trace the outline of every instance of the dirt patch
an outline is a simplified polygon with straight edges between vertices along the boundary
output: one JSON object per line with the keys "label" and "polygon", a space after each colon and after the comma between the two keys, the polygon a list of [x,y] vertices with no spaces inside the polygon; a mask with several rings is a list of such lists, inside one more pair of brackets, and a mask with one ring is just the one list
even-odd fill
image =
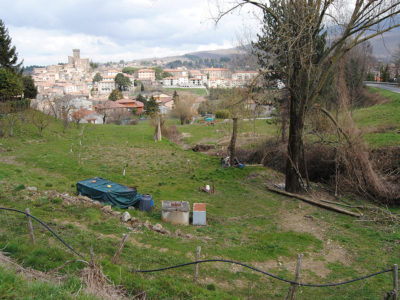
{"label": "dirt patch", "polygon": [[14,156],[0,156],[0,163],[9,164],[19,166],[23,166],[23,164],[17,161],[16,162],[16,157]]}
{"label": "dirt patch", "polygon": [[52,276],[48,274],[44,273],[40,271],[28,268],[25,268],[20,265],[0,251],[0,265],[5,268],[8,269],[12,270],[20,274],[24,277],[25,280],[31,281],[35,281],[40,280],[38,281],[52,282],[56,284],[58,284],[66,277],[57,275]]}
{"label": "dirt patch", "polygon": [[[329,263],[338,262],[345,265],[349,265],[353,259],[346,249],[337,243],[329,239],[326,239],[326,229],[328,225],[322,221],[313,217],[311,214],[314,208],[310,205],[302,203],[303,208],[306,207],[306,209],[300,210],[284,211],[280,212],[280,219],[284,220],[280,225],[283,230],[288,231],[293,231],[303,233],[308,233],[323,241],[323,250],[319,252],[314,252],[306,253],[302,260],[302,269],[311,271],[321,277],[324,278],[332,271],[325,266]],[[279,257],[278,260],[273,260],[265,262],[257,262],[251,263],[256,267],[266,271],[275,268],[282,268],[294,273],[296,267],[297,259],[289,259],[285,257]]]}

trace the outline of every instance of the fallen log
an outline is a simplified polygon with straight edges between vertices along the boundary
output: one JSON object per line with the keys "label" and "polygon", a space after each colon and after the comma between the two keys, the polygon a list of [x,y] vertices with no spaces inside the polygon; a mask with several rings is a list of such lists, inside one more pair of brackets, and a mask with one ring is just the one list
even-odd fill
{"label": "fallen log", "polygon": [[277,189],[269,187],[267,187],[268,190],[277,193],[291,197],[296,198],[305,202],[327,209],[355,217],[359,217],[358,218],[362,216],[361,214],[349,211],[336,206],[329,205],[323,202],[319,201],[300,195],[291,193]]}

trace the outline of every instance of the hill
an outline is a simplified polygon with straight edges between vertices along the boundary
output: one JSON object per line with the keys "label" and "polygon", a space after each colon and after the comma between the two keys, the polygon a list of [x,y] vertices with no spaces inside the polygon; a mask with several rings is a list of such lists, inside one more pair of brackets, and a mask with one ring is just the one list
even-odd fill
{"label": "hill", "polygon": [[[147,299],[281,299],[287,295],[288,284],[235,265],[219,263],[201,264],[198,284],[193,283],[193,266],[154,273],[137,274],[131,270],[158,268],[193,261],[198,246],[202,246],[201,259],[228,259],[242,262],[292,280],[298,253],[304,253],[301,282],[324,283],[341,281],[389,268],[395,263],[399,263],[400,244],[399,225],[388,222],[383,224],[371,222],[371,216],[367,214],[361,220],[317,207],[267,191],[266,184],[280,183],[283,179],[281,174],[262,167],[253,167],[221,169],[220,158],[184,150],[167,139],[157,143],[152,140],[154,129],[147,121],[134,126],[101,125],[73,126],[63,133],[61,123],[52,119],[50,127],[45,130],[44,137],[40,137],[29,122],[20,123],[14,137],[0,139],[0,206],[24,210],[28,207],[33,215],[47,223],[70,245],[88,260],[91,246],[105,274],[114,284],[122,287],[126,296],[138,295]],[[55,269],[67,261],[79,258],[40,226],[34,222],[35,244],[30,243],[25,216],[0,211],[0,249],[24,267],[46,272]],[[155,208],[151,213],[129,210],[134,219],[128,223],[120,222],[121,209],[109,210],[76,195],[75,182],[95,176],[101,176],[128,186],[136,186],[140,193],[151,193],[155,201]],[[381,299],[393,286],[390,272],[366,280],[338,287],[314,288],[298,287],[298,299],[339,299]],[[161,222],[161,200],[182,200],[207,204],[207,227],[175,226]],[[80,293],[84,264],[73,263],[59,271],[64,285],[53,284],[61,293],[48,293],[47,299],[69,298]],[[181,132],[185,132],[188,143],[225,138],[231,129],[230,124],[220,123],[213,127],[200,124],[177,126]],[[250,138],[250,131],[260,138],[274,133],[275,127],[261,120],[255,123],[242,122],[240,136]],[[10,280],[0,280],[0,295],[6,298],[23,298],[27,290],[13,290],[13,294],[9,294]],[[130,233],[117,265],[111,262],[124,233]],[[316,187],[313,197],[339,201]],[[215,194],[208,194],[198,190],[206,184],[215,184]],[[29,289],[30,295],[39,299],[43,290]],[[350,205],[365,205],[363,201],[345,198]],[[0,270],[0,279],[9,276]],[[125,177],[122,169],[128,165]]]}

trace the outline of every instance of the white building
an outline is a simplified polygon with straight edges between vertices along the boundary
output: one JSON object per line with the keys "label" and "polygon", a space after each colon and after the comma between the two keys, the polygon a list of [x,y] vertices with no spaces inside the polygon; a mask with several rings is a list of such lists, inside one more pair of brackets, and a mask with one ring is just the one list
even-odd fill
{"label": "white building", "polygon": [[101,94],[105,94],[110,93],[116,88],[114,80],[110,81],[111,80],[103,80],[97,83],[98,91]]}

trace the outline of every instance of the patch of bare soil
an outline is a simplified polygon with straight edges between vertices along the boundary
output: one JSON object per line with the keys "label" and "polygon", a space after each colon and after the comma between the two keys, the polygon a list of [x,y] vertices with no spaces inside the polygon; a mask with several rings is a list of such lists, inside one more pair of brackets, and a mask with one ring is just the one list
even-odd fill
{"label": "patch of bare soil", "polygon": [[[326,239],[326,229],[328,225],[323,222],[323,221],[315,219],[311,214],[313,207],[305,203],[300,204],[307,209],[303,210],[282,211],[280,214],[282,222],[280,225],[283,230],[304,233],[308,233],[323,241],[323,250],[319,252],[304,253],[304,256],[302,260],[302,270],[308,270],[323,278],[325,278],[331,271],[325,266],[329,263],[338,262],[345,265],[349,265],[353,259],[346,249],[337,243],[329,239]],[[280,257],[278,260],[273,260],[265,262],[253,262],[254,266],[263,270],[267,270],[273,268],[283,268],[288,270],[293,273],[295,272],[297,260]]]}
{"label": "patch of bare soil", "polygon": [[14,156],[0,156],[0,163],[9,164],[18,166],[22,166],[23,164],[21,163],[16,161],[16,157]]}
{"label": "patch of bare soil", "polygon": [[28,268],[25,268],[20,265],[12,259],[4,254],[4,253],[0,251],[0,265],[5,268],[8,269],[12,270],[21,275],[22,275],[25,280],[32,281],[39,281],[52,282],[56,284],[59,284],[65,277],[66,276],[54,275],[50,275],[40,271]]}

